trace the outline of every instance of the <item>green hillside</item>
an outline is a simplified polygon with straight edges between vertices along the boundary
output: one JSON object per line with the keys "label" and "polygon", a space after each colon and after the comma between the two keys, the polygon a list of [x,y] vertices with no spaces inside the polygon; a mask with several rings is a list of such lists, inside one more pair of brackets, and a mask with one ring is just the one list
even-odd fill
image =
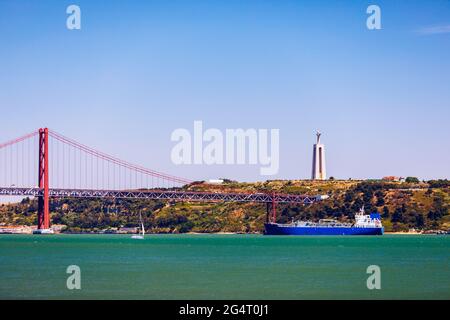
{"label": "green hillside", "polygon": [[[450,230],[449,199],[449,180],[440,180],[424,182],[399,182],[336,180],[319,181],[303,180],[275,180],[255,183],[241,183],[229,181],[221,185],[213,185],[197,182],[183,188],[198,191],[263,192],[291,193],[315,195],[326,194],[331,198],[319,203],[303,206],[277,205],[278,222],[286,222],[295,219],[303,219],[316,220],[324,218],[334,218],[342,221],[351,220],[354,214],[363,204],[367,212],[379,212],[382,216],[386,231],[406,231],[412,228],[424,230],[435,229]],[[112,228],[137,226],[139,219],[139,211],[143,215],[145,227],[148,232],[182,233],[187,232],[262,232],[265,219],[265,205],[249,203],[216,203],[170,202],[139,200],[62,199],[52,199],[50,207],[53,224],[63,224],[67,226],[66,232],[97,231]],[[25,198],[21,203],[0,205],[0,224],[35,225],[37,221],[37,201]]]}

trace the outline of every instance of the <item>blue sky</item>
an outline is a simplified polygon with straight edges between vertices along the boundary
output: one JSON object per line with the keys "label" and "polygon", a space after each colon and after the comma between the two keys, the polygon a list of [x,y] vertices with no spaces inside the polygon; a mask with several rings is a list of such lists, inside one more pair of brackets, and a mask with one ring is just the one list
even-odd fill
{"label": "blue sky", "polygon": [[[450,177],[450,1],[425,1],[100,1],[42,1],[0,0],[0,75],[1,141],[5,141],[40,127],[46,126],[78,141],[129,161],[157,170],[192,179],[227,177],[240,180],[262,180],[268,178],[310,178],[312,150],[316,128],[323,132],[322,141],[326,144],[328,174],[338,178],[376,178],[387,175],[417,176],[423,179]],[[171,162],[170,152],[174,144],[170,139],[171,132],[178,128],[193,129],[193,120],[202,120],[205,128],[280,128],[280,168],[278,176],[260,177],[259,166],[217,165],[176,165]],[[381,7],[382,30],[366,29],[366,7],[375,3]],[[81,30],[68,30],[66,9],[69,4],[79,4],[82,14]]]}

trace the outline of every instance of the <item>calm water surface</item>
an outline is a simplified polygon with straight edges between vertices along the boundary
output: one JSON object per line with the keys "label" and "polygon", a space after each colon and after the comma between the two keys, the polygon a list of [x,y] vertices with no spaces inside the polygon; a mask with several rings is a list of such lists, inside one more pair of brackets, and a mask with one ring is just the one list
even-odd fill
{"label": "calm water surface", "polygon": [[[0,298],[9,299],[244,299],[450,299],[450,236],[413,236],[387,235],[380,237],[286,237],[254,235],[149,235],[143,240],[134,240],[125,235],[0,235]],[[66,268],[70,265],[78,265],[81,269],[81,290],[68,290],[66,286],[67,275]],[[366,270],[369,265],[378,265],[381,269],[381,290],[368,290],[366,284],[367,276]]]}

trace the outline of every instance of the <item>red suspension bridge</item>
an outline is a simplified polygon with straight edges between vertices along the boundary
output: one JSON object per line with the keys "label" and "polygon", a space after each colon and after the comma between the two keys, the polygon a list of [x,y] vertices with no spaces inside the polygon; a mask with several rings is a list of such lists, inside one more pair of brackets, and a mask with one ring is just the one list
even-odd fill
{"label": "red suspension bridge", "polygon": [[36,131],[0,145],[0,196],[24,196],[38,197],[38,230],[50,229],[49,200],[54,197],[98,198],[148,199],[157,200],[247,202],[267,203],[267,216],[269,220],[269,207],[272,213],[272,221],[276,221],[276,203],[305,204],[311,204],[322,199],[320,196],[311,196],[291,194],[259,193],[198,192],[186,190],[182,187],[192,183],[189,179],[173,176],[136,165],[91,148],[46,128]]}

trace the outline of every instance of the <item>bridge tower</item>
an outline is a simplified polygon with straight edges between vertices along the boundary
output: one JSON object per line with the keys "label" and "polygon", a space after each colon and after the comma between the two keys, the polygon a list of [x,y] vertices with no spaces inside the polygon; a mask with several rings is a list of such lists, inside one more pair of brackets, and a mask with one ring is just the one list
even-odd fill
{"label": "bridge tower", "polygon": [[49,205],[49,170],[48,137],[48,128],[40,128],[39,131],[39,152],[38,175],[38,184],[39,188],[42,193],[42,196],[38,197],[38,230],[50,229]]}

